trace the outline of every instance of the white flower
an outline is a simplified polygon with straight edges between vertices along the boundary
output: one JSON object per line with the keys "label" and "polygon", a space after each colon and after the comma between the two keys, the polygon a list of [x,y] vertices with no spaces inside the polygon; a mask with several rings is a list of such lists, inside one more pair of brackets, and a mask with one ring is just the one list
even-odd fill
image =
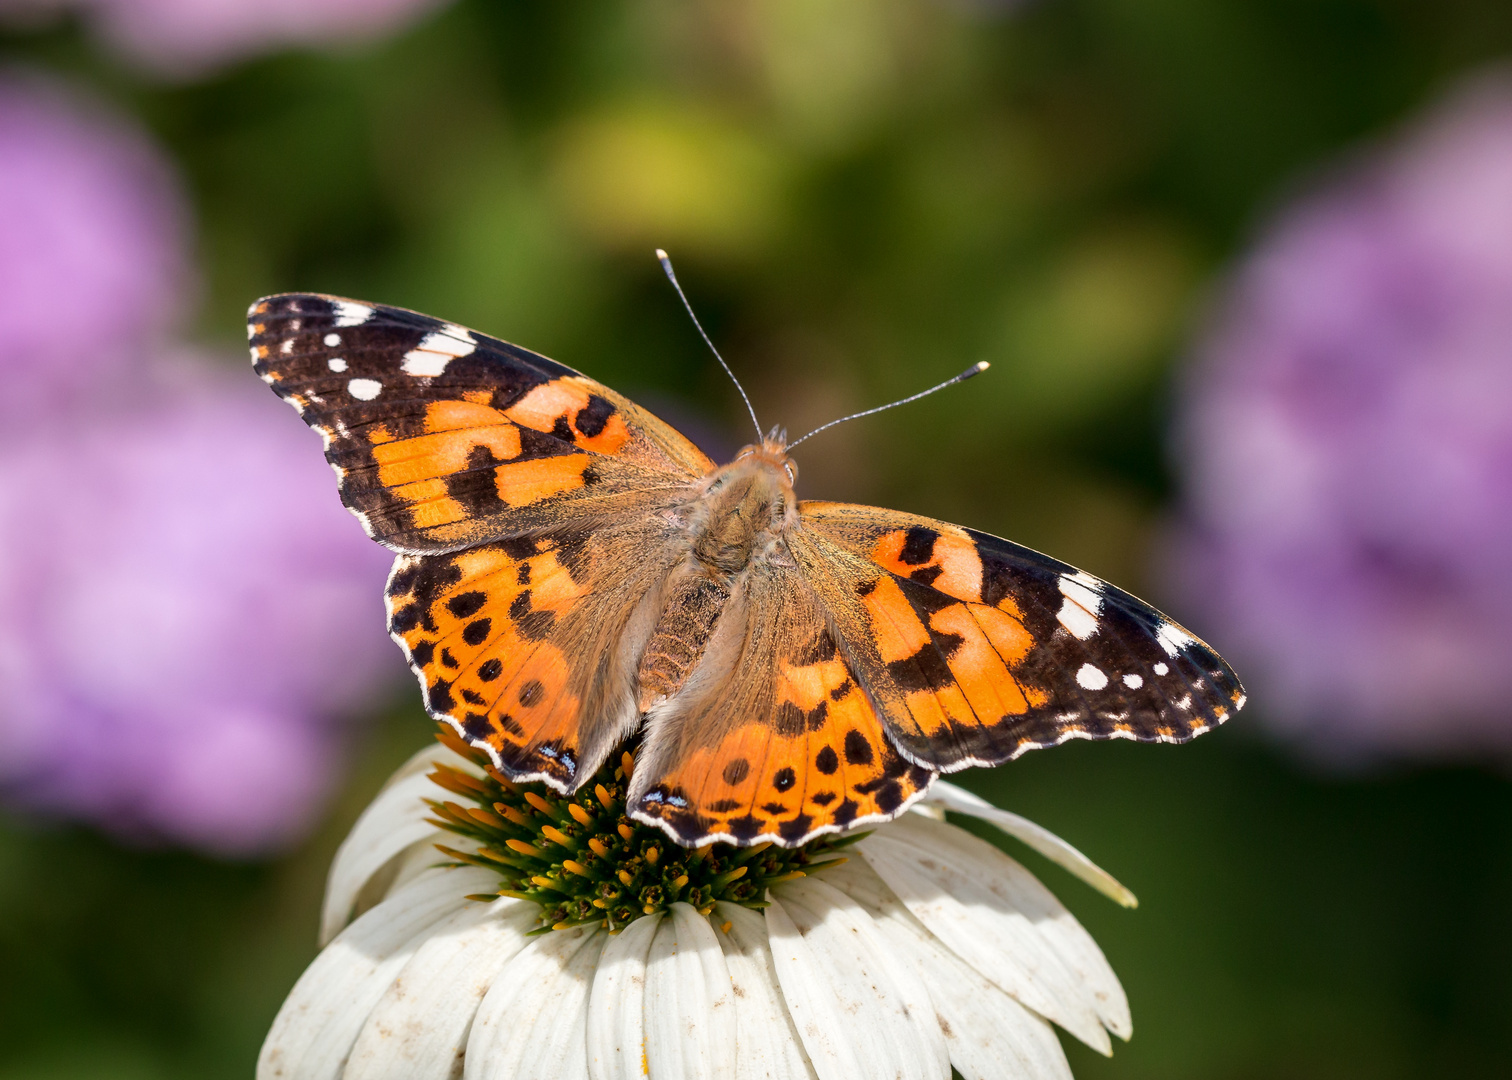
{"label": "white flower", "polygon": [[[354,827],[331,867],[322,923],[325,947],[298,982],[274,1022],[259,1059],[258,1080],[344,1078],[567,1080],[573,1078],[937,1078],[1062,1078],[1071,1075],[1052,1022],[1106,1055],[1110,1032],[1127,1039],[1132,1027],[1125,994],[1095,942],[1042,884],[998,848],[943,820],[945,809],[989,821],[1127,906],[1135,902],[1126,889],[1057,837],[950,784],[938,781],[919,807],[853,843],[851,858],[792,872],[789,853],[773,848],[779,876],[761,878],[768,903],[763,909],[697,892],[705,914],[687,902],[670,902],[608,930],[590,923],[544,929],[540,903],[499,895],[500,872],[464,862],[437,866],[436,842],[445,841],[452,856],[492,865],[484,842],[441,830],[432,815],[473,811],[441,800],[433,768],[452,793],[488,779],[474,763],[439,745],[418,754],[396,773]],[[684,862],[693,867],[701,855],[677,850],[658,857]],[[499,820],[484,806],[474,807],[476,820]]]}

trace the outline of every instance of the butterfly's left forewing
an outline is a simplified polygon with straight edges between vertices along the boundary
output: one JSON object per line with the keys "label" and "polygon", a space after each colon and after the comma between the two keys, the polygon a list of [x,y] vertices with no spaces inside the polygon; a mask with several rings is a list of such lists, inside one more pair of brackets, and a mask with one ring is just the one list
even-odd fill
{"label": "butterfly's left forewing", "polygon": [[314,294],[286,294],[262,299],[249,311],[249,334],[255,369],[325,440],[327,458],[339,476],[341,497],[375,539],[399,550],[417,552],[456,550],[502,537],[528,535],[572,521],[631,515],[675,500],[714,465],[675,430],[619,394],[555,361],[475,331],[406,310]]}
{"label": "butterfly's left forewing", "polygon": [[1075,738],[1183,742],[1222,722],[1245,703],[1243,690],[1232,670],[1210,647],[1142,601],[1082,571],[1000,538],[904,513],[846,504],[805,503],[800,506],[802,524],[789,543],[838,628],[847,656],[887,724],[889,735],[909,759],[942,771],[1001,763],[1027,751]]}

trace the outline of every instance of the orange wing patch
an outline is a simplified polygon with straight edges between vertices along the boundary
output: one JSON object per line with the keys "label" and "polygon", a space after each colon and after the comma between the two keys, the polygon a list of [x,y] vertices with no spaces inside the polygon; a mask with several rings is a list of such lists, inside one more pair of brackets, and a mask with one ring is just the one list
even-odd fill
{"label": "orange wing patch", "polygon": [[631,434],[623,416],[608,399],[596,393],[597,385],[582,377],[564,377],[534,388],[505,412],[517,423],[540,432],[556,434],[587,450],[604,455],[617,454],[630,439]]}
{"label": "orange wing patch", "polygon": [[500,465],[494,472],[497,498],[510,507],[528,506],[584,487],[588,481],[591,460],[586,454],[573,454]]}
{"label": "orange wing patch", "polygon": [[876,690],[899,699],[918,733],[929,739],[951,739],[960,728],[989,724],[1030,709],[1030,693],[1042,703],[1045,696],[1032,690],[1028,695],[1015,679],[1009,665],[1024,659],[1032,642],[1023,625],[1001,611],[981,604],[951,603],[926,612],[917,611],[895,579],[879,575],[862,597],[873,634],[873,643],[892,683]]}
{"label": "orange wing patch", "polygon": [[896,529],[883,533],[871,546],[869,556],[872,562],[896,575],[925,584],[960,599],[980,599],[983,570],[981,559],[975,547],[964,534],[956,536],[942,531],[936,540],[926,548],[919,544],[916,533],[906,529]]}
{"label": "orange wing patch", "polygon": [[402,559],[396,564],[389,591],[390,625],[424,682],[428,707],[471,742],[489,747],[511,773],[568,785],[574,781],[580,751],[577,734],[581,703],[570,687],[572,668],[563,650],[547,638],[557,620],[573,608],[585,592],[558,558],[562,553],[552,545],[520,542],[475,548],[449,556]]}
{"label": "orange wing patch", "polygon": [[427,405],[423,422],[424,434],[397,441],[384,425],[379,425],[368,432],[369,441],[374,442],[373,457],[378,467],[378,480],[385,486],[395,487],[466,470],[481,448],[496,460],[511,460],[519,456],[522,448],[518,426],[507,421],[503,413],[489,407],[464,401],[444,401]]}

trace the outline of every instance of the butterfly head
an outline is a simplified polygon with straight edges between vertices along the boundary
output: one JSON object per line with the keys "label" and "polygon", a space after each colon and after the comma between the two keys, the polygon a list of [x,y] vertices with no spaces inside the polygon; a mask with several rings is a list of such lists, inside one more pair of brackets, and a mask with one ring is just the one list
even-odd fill
{"label": "butterfly head", "polygon": [[796,482],[798,471],[797,464],[787,455],[786,432],[775,428],[759,443],[747,445],[739,451],[730,467],[741,466],[748,468],[767,468],[785,479],[785,486],[790,490]]}

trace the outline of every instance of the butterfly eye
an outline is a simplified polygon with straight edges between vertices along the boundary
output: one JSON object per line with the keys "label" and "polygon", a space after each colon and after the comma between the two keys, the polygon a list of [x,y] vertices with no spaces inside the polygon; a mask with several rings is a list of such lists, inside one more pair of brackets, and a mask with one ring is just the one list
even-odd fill
{"label": "butterfly eye", "polygon": [[796,483],[796,466],[790,461],[784,463],[784,468],[790,484]]}

